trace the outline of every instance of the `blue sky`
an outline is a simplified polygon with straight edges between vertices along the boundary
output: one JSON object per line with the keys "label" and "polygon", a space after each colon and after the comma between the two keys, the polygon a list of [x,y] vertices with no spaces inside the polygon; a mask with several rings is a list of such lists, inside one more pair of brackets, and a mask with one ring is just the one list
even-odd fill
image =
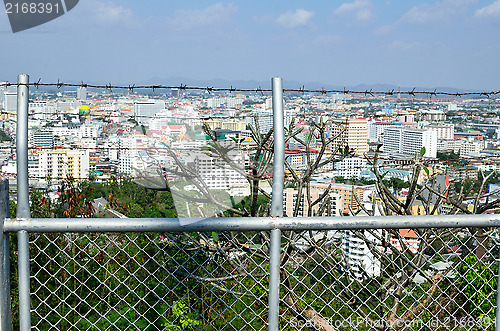
{"label": "blue sky", "polygon": [[384,1],[369,0],[337,1],[258,0],[233,2],[192,0],[186,1],[153,0],[137,1],[80,0],[79,4],[67,14],[42,26],[14,34],[10,30],[6,13],[0,13],[0,80],[15,81],[17,73],[28,73],[33,81],[41,77],[43,81],[67,80],[91,82],[136,83],[154,78],[183,77],[202,80],[215,79],[269,81],[272,76],[282,76],[285,81],[314,82],[342,86],[383,83],[404,86],[431,87],[452,87],[483,90],[500,90],[500,0]]}

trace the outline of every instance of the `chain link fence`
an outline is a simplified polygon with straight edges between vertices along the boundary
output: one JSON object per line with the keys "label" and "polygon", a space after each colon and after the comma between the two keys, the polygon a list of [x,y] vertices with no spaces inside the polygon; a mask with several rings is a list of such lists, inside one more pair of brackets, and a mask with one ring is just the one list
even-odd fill
{"label": "chain link fence", "polygon": [[[269,232],[193,232],[180,234],[170,233],[59,233],[30,234],[31,302],[32,327],[36,330],[261,330],[267,329],[269,260]],[[494,330],[495,304],[498,268],[497,229],[469,228],[443,229],[428,229],[398,230],[284,231],[281,246],[280,330]]]}
{"label": "chain link fence", "polygon": [[212,330],[231,329],[260,330],[265,328],[267,317],[267,294],[268,258],[263,253],[269,244],[265,233],[221,233],[205,234],[201,233],[169,234],[142,233],[124,234],[68,234],[34,234],[30,235],[31,263],[32,326],[37,330],[63,329],[84,330],[184,330],[203,329]]}

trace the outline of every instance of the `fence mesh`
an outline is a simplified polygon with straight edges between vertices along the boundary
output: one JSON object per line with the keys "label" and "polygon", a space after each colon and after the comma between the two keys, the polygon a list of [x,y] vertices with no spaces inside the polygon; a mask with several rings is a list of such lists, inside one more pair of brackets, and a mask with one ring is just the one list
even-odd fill
{"label": "fence mesh", "polygon": [[32,324],[36,330],[62,329],[85,330],[181,330],[204,329],[208,330],[229,329],[262,329],[267,319],[267,298],[266,281],[268,264],[267,255],[262,253],[268,245],[265,234],[240,234],[226,233],[200,234],[137,234],[31,234],[31,254]]}
{"label": "fence mesh", "polygon": [[[268,307],[269,234],[265,232],[211,232],[205,233],[162,234],[154,233],[110,234],[30,234],[32,326],[36,330],[266,330]],[[280,330],[493,330],[498,262],[497,232],[493,229],[429,229],[406,230],[307,231],[303,232],[287,231],[283,233],[281,260]]]}

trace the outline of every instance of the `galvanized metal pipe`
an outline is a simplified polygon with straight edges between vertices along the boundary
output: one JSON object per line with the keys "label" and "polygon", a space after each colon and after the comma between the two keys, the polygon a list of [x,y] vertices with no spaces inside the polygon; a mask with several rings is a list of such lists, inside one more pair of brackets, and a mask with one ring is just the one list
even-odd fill
{"label": "galvanized metal pipe", "polygon": [[30,308],[30,277],[29,254],[29,233],[23,230],[18,232],[18,266],[19,282],[18,286],[19,292],[19,307],[20,329],[22,331],[28,331],[31,329]]}
{"label": "galvanized metal pipe", "polygon": [[[17,131],[16,146],[17,168],[17,218],[30,218],[28,171],[28,113],[29,91],[28,85],[29,81],[29,76],[25,74],[18,75],[17,102]],[[20,331],[27,331],[31,329],[30,310],[30,279],[29,256],[29,235],[24,229],[18,233],[18,264],[19,286],[19,301]]]}
{"label": "galvanized metal pipe", "polygon": [[0,331],[11,331],[11,308],[10,285],[10,255],[9,234],[4,232],[4,221],[9,215],[9,184],[8,179],[0,177]]}
{"label": "galvanized metal pipe", "polygon": [[281,243],[281,229],[274,229],[271,231],[270,242],[270,255],[269,278],[269,286],[268,309],[268,331],[278,331],[279,323],[279,306],[280,284],[280,265]]}
{"label": "galvanized metal pipe", "polygon": [[17,232],[24,230],[33,233],[52,233],[131,232],[185,232],[196,231],[201,232],[224,231],[270,231],[274,229],[299,231],[308,230],[315,230],[319,231],[330,230],[377,229],[432,228],[448,228],[471,227],[483,228],[490,227],[500,227],[500,214],[482,214],[478,215],[440,215],[369,217],[321,217],[317,216],[304,218],[298,217],[277,218],[269,217],[238,217],[216,218],[188,218],[180,220],[173,218],[127,218],[123,219],[111,218],[75,218],[61,219],[55,218],[33,219],[5,219],[4,232]]}
{"label": "galvanized metal pipe", "polygon": [[28,171],[28,113],[29,91],[28,85],[29,81],[28,75],[22,74],[18,76],[17,101],[17,120],[16,149],[17,171],[17,218],[30,218],[29,194]]}
{"label": "galvanized metal pipe", "polygon": [[[273,100],[273,118],[274,140],[273,176],[272,197],[270,215],[279,218],[283,217],[283,199],[284,177],[285,141],[283,103],[283,86],[281,78],[276,77],[272,79]],[[277,331],[279,324],[279,305],[280,283],[281,230],[276,228],[271,231],[270,244],[270,270],[269,283],[268,312],[268,331]]]}
{"label": "galvanized metal pipe", "polygon": [[270,215],[274,217],[283,217],[283,199],[284,177],[285,142],[284,122],[283,99],[283,88],[282,79],[278,77],[274,77],[272,80],[272,89],[273,119],[274,141],[273,177],[272,196]]}

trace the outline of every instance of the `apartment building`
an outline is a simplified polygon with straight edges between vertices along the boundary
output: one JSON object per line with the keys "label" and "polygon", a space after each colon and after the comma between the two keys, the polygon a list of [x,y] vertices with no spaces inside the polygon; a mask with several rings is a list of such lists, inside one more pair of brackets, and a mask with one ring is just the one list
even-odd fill
{"label": "apartment building", "polygon": [[[344,268],[355,276],[359,280],[366,278],[375,277],[379,276],[381,272],[381,262],[372,252],[362,237],[357,235],[354,231],[345,230],[341,240],[344,253],[346,257],[346,261],[344,263]],[[371,233],[367,231],[362,231],[362,235],[369,241],[376,244],[374,245],[380,244],[380,240]],[[382,230],[372,230],[380,238],[382,234]]]}
{"label": "apartment building", "polygon": [[[241,187],[249,184],[246,177],[235,169],[232,165],[220,158],[200,152],[196,156],[194,163],[196,171],[209,189],[216,189],[225,190],[235,186]],[[227,156],[235,165],[241,167],[240,169],[244,169],[245,161],[247,158],[246,154],[236,148],[235,148],[228,151]],[[230,147],[235,142],[229,141],[221,141],[220,144],[226,147]]]}
{"label": "apartment building", "polygon": [[367,126],[368,130],[368,138],[370,142],[382,142],[385,127],[391,126],[395,126],[397,124],[390,122],[383,122],[369,121]]}
{"label": "apartment building", "polygon": [[424,146],[426,151],[424,157],[436,158],[437,154],[437,132],[432,130],[412,129],[407,129],[399,127],[386,127],[384,130],[384,136],[383,151],[387,153],[395,152],[410,155],[418,155]]}
{"label": "apartment building", "polygon": [[446,123],[440,123],[436,124],[431,124],[423,127],[422,129],[430,130],[431,131],[435,131],[437,134],[437,138],[438,140],[445,139],[454,139],[454,124]]}
{"label": "apartment building", "polygon": [[342,146],[348,145],[349,149],[353,150],[358,155],[362,155],[368,151],[368,122],[365,118],[360,118],[348,117],[350,118],[337,119],[333,121],[331,128],[331,137],[339,135],[339,137],[331,144],[334,151],[339,145]]}
{"label": "apartment building", "polygon": [[361,202],[363,201],[363,197],[364,189],[362,186],[355,186],[344,184],[315,182],[317,183],[311,183],[311,189],[317,189],[322,192],[323,192],[331,185],[330,191],[338,195],[342,198],[340,206],[343,213],[346,214],[351,210],[355,211],[359,209],[359,204],[354,197],[354,193],[356,196],[358,201]]}
{"label": "apartment building", "polygon": [[334,163],[334,167],[333,176],[340,176],[346,178],[360,178],[362,171],[366,169],[366,159],[359,157],[346,157],[342,161]]}
{"label": "apartment building", "polygon": [[135,119],[138,123],[143,124],[147,124],[150,120],[156,114],[161,112],[165,110],[165,101],[157,100],[146,100],[144,101],[134,101],[134,111]]}
{"label": "apartment building", "polygon": [[[342,195],[330,191],[329,198],[325,198],[322,203],[318,203],[312,207],[312,215],[322,216],[330,215],[331,216],[340,216],[342,212]],[[298,201],[298,191],[294,188],[286,188],[283,193],[283,206],[284,214],[289,217],[292,217]],[[302,198],[298,207],[298,217],[303,217],[308,216],[309,206],[305,188],[302,193]],[[310,195],[311,202],[317,200],[322,195],[324,191],[317,188],[311,188]],[[322,210],[321,215],[317,215],[320,210]]]}
{"label": "apartment building", "polygon": [[233,119],[229,119],[225,118],[227,119],[210,119],[204,120],[200,119],[196,121],[192,124],[201,126],[202,124],[206,124],[211,130],[219,129],[237,131],[241,131],[246,130],[246,127],[247,123],[243,120]]}
{"label": "apartment building", "polygon": [[87,150],[52,149],[54,150],[41,150],[38,152],[39,170],[40,176],[43,178],[50,176],[53,182],[60,182],[66,177],[71,176],[76,179],[88,177],[89,169],[89,155]]}

